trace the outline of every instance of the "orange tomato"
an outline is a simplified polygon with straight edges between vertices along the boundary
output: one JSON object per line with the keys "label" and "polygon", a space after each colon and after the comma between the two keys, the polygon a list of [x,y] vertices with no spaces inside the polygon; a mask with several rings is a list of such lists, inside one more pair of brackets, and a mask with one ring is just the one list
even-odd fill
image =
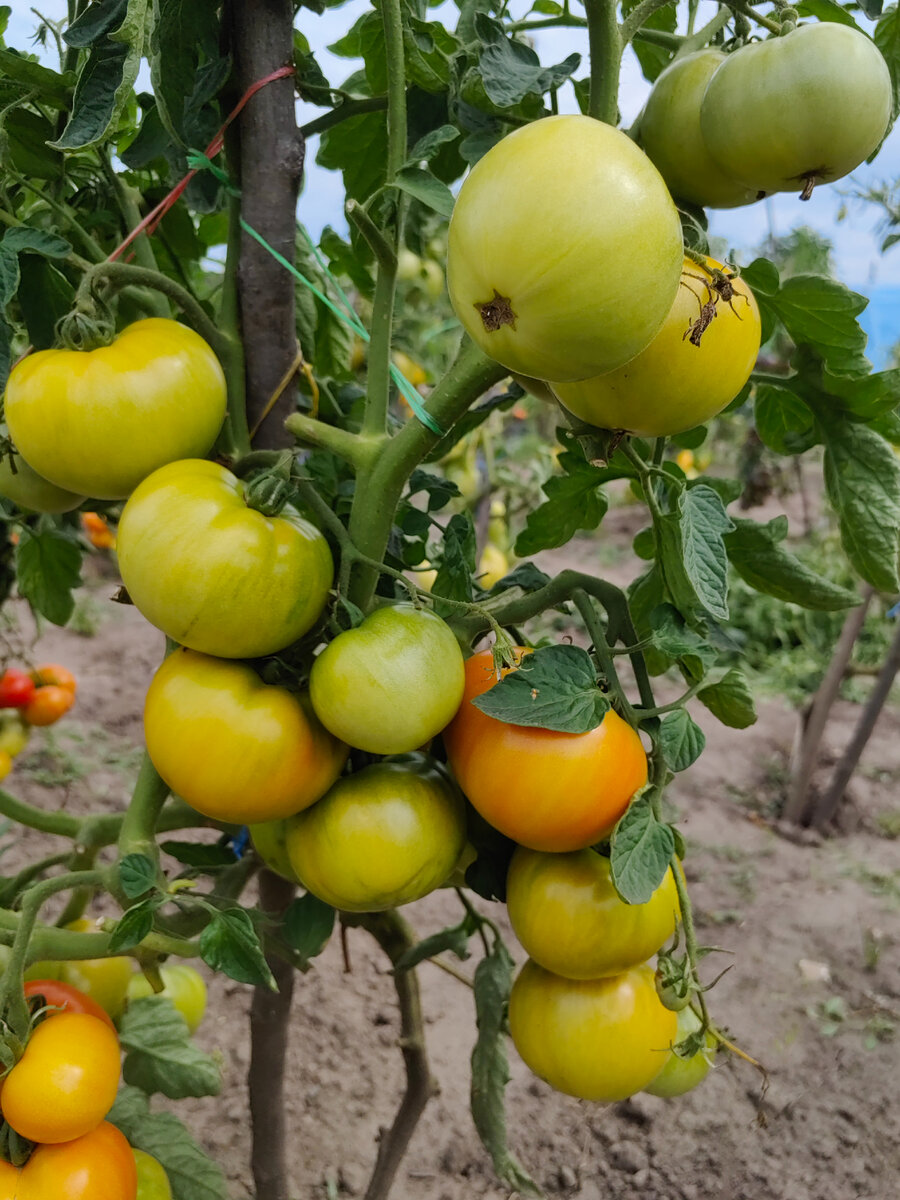
{"label": "orange tomato", "polygon": [[74,704],[74,693],[67,688],[55,685],[46,685],[38,688],[33,699],[22,711],[23,718],[29,725],[38,726],[52,725],[62,717]]}
{"label": "orange tomato", "polygon": [[0,1200],[17,1200],[20,1172],[9,1163],[4,1160],[0,1159]]}
{"label": "orange tomato", "polygon": [[77,690],[77,682],[74,674],[65,667],[59,664],[52,663],[39,666],[31,672],[31,676],[35,683],[39,687],[50,685],[58,686],[71,692],[74,697]]}
{"label": "orange tomato", "polygon": [[104,1121],[84,1136],[58,1145],[40,1145],[20,1173],[18,1191],[13,1193],[15,1200],[137,1200],[137,1171],[133,1153],[124,1135],[114,1126]]}
{"label": "orange tomato", "polygon": [[579,735],[510,724],[488,717],[470,702],[499,682],[489,650],[474,655],[466,663],[466,686],[461,707],[443,734],[450,764],[463,791],[480,814],[498,830],[530,849],[559,852],[581,849],[607,837],[647,777],[646,756],[638,734],[611,709],[597,728]]}
{"label": "orange tomato", "polygon": [[[120,1050],[117,1035],[98,1018],[87,1014],[65,1012],[45,1020],[34,1029],[22,1057],[5,1078],[0,1089],[0,1108],[9,1125],[24,1138],[41,1143],[59,1143],[82,1137],[100,1123],[112,1107],[118,1087],[120,1072]],[[46,1196],[62,1200],[58,1194],[51,1191]]]}
{"label": "orange tomato", "polygon": [[114,548],[116,543],[115,533],[111,530],[106,520],[99,514],[95,512],[83,512],[81,516],[82,526],[89,540],[94,547],[100,549]]}
{"label": "orange tomato", "polygon": [[70,984],[62,981],[50,979],[39,979],[26,982],[24,988],[25,997],[41,996],[47,1006],[74,1013],[83,1013],[88,1014],[104,1022],[115,1032],[115,1026],[110,1016],[95,1000]]}

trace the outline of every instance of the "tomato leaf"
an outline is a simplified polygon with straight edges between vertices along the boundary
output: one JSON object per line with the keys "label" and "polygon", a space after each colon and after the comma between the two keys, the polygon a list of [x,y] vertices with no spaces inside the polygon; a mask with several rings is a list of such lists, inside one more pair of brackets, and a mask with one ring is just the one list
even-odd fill
{"label": "tomato leaf", "polygon": [[17,297],[25,323],[28,335],[35,349],[50,349],[55,340],[55,328],[58,321],[70,311],[74,297],[74,288],[64,275],[44,259],[34,254],[23,254],[20,260],[21,278]]}
{"label": "tomato leaf", "polygon": [[453,515],[446,528],[440,563],[431,593],[437,598],[436,611],[444,616],[449,609],[438,602],[440,597],[462,601],[472,600],[472,580],[475,570],[477,544],[474,526],[470,512]]}
{"label": "tomato leaf", "polygon": [[221,1168],[199,1148],[182,1122],[171,1112],[155,1112],[150,1109],[146,1095],[136,1087],[123,1086],[107,1119],[125,1135],[131,1145],[157,1158],[166,1171],[173,1193],[173,1200],[228,1200],[228,1188]]}
{"label": "tomato leaf", "polygon": [[655,519],[659,561],[672,602],[686,618],[695,618],[701,609],[720,619],[727,619],[727,558],[722,535],[734,527],[716,490],[704,483],[691,488],[682,488],[678,491],[674,509]]}
{"label": "tomato leaf", "polygon": [[265,959],[257,931],[248,912],[241,908],[233,907],[217,913],[200,935],[199,944],[201,957],[214,970],[219,971],[240,982],[265,986],[277,991],[276,983]]}
{"label": "tomato leaf", "polygon": [[443,929],[425,938],[403,954],[397,961],[394,968],[396,973],[410,970],[425,960],[445,951],[450,951],[461,961],[469,958],[468,942],[470,938],[476,930],[471,918],[467,916],[460,924]]}
{"label": "tomato leaf", "polygon": [[569,733],[585,733],[600,725],[611,705],[598,685],[596,672],[589,654],[583,649],[568,644],[542,648],[527,656],[517,670],[509,673],[488,691],[474,699],[472,703],[487,715],[510,724],[536,727]]}
{"label": "tomato leaf", "polygon": [[430,172],[421,167],[405,167],[396,174],[393,184],[406,193],[443,216],[450,217],[454,206],[454,199],[450,189]]}
{"label": "tomato leaf", "polygon": [[658,650],[670,660],[679,662],[693,681],[701,680],[708,669],[716,660],[719,652],[701,634],[688,627],[679,613],[672,605],[662,604],[652,611],[649,622],[654,643]]}
{"label": "tomato leaf", "polygon": [[610,865],[613,883],[620,896],[629,904],[645,904],[663,881],[674,853],[675,841],[671,827],[658,821],[653,812],[649,796],[645,794],[635,799],[618,823],[612,835],[610,851]]}
{"label": "tomato leaf", "polygon": [[209,103],[225,81],[230,67],[230,60],[220,55],[218,5],[217,0],[153,0],[153,21],[149,42],[149,58],[152,84],[162,122],[172,138],[182,146],[204,145],[209,138],[202,133]]}
{"label": "tomato leaf", "polygon": [[123,914],[110,937],[109,948],[111,953],[118,954],[137,945],[152,931],[155,912],[165,900],[163,896],[152,896],[126,910]]}
{"label": "tomato leaf", "polygon": [[[860,27],[847,10],[833,0],[802,0],[796,5],[799,16],[812,16],[821,21],[828,21],[846,25],[859,31]],[[883,0],[862,0],[860,6],[870,18],[878,17]],[[875,11],[868,11],[869,7],[874,7]]]}
{"label": "tomato leaf", "polygon": [[558,87],[569,78],[581,63],[581,55],[575,52],[554,67],[543,68],[535,51],[523,42],[516,41],[506,36],[502,24],[481,11],[476,11],[474,19],[475,34],[484,48],[479,59],[478,68],[485,94],[491,103],[500,110],[513,108],[531,95],[539,97],[552,88]]}
{"label": "tomato leaf", "polygon": [[48,522],[42,522],[37,529],[22,527],[16,555],[17,584],[20,593],[35,611],[57,625],[65,625],[74,610],[75,602],[72,590],[81,584],[81,549],[73,538]]}
{"label": "tomato leaf", "polygon": [[333,931],[335,920],[335,909],[309,892],[291,902],[283,918],[283,929],[285,941],[307,961],[315,957],[325,949]]}
{"label": "tomato leaf", "polygon": [[810,346],[821,356],[829,372],[836,376],[867,375],[871,367],[863,352],[868,338],[856,319],[868,304],[868,300],[835,280],[812,274],[799,274],[784,281],[776,294],[767,298],[767,303],[774,311],[797,346]]}
{"label": "tomato leaf", "polygon": [[753,725],[757,719],[754,700],[746,678],[740,670],[732,667],[718,682],[700,690],[696,697],[724,724],[732,728],[742,729]]}
{"label": "tomato leaf", "polygon": [[664,759],[672,771],[676,773],[685,770],[693,764],[705,748],[705,736],[699,726],[694,722],[685,709],[680,709],[664,717],[659,728],[659,740]]}
{"label": "tomato leaf", "polygon": [[218,1062],[191,1041],[187,1023],[167,997],[152,995],[130,1001],[120,1024],[119,1037],[125,1052],[123,1075],[125,1082],[139,1088],[148,1095],[160,1093],[172,1099],[219,1095],[222,1085],[221,1069]]}
{"label": "tomato leaf", "polygon": [[559,456],[559,465],[566,474],[552,476],[542,486],[548,500],[528,514],[525,528],[518,536],[515,547],[516,555],[524,558],[541,550],[563,546],[578,530],[593,530],[598,526],[608,509],[608,498],[600,488],[605,482],[627,475],[628,471],[605,467],[599,467],[587,462],[582,455],[568,450]]}
{"label": "tomato leaf", "polygon": [[207,844],[196,842],[183,842],[170,840],[160,843],[160,849],[184,865],[199,868],[213,868],[231,866],[236,862],[234,851],[230,847],[218,844]]}
{"label": "tomato leaf", "polygon": [[767,446],[778,454],[793,455],[802,453],[816,444],[818,437],[814,417],[807,405],[792,391],[777,385],[762,384],[756,387],[754,410],[754,420],[759,437]]}
{"label": "tomato leaf", "polygon": [[514,587],[519,588],[524,592],[533,592],[539,590],[550,582],[550,577],[531,562],[527,562],[519,564],[510,572],[499,580],[490,590],[489,595],[495,595]]}
{"label": "tomato leaf", "polygon": [[133,853],[125,856],[119,863],[119,879],[123,890],[129,899],[134,899],[141,896],[156,885],[157,875],[156,869],[149,857],[139,853]]}
{"label": "tomato leaf", "polygon": [[386,177],[387,143],[386,115],[382,112],[372,112],[348,118],[323,133],[316,159],[318,164],[327,169],[342,170],[346,196],[363,202],[383,185]]}
{"label": "tomato leaf", "polygon": [[860,603],[857,593],[838,584],[815,572],[781,545],[788,532],[787,518],[781,516],[764,525],[745,519],[735,519],[735,529],[726,535],[725,542],[729,560],[740,577],[757,591],[811,610],[838,611]]}
{"label": "tomato leaf", "polygon": [[505,1040],[505,1016],[511,988],[514,964],[504,943],[497,936],[490,954],[479,962],[474,975],[474,990],[478,1035],[471,1059],[471,1112],[480,1140],[490,1155],[498,1178],[512,1190],[531,1196],[541,1196],[540,1189],[508,1149],[504,1095],[510,1076]]}

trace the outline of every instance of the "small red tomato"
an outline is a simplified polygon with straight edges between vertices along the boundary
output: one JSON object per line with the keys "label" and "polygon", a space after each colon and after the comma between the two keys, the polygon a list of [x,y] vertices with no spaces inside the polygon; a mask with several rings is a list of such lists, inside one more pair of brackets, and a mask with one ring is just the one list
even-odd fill
{"label": "small red tomato", "polygon": [[24,719],[28,724],[36,726],[46,726],[56,723],[74,704],[74,693],[67,688],[55,685],[47,685],[38,688],[29,704],[22,710]]}
{"label": "small red tomato", "polygon": [[0,678],[0,708],[24,708],[30,703],[35,693],[35,682],[28,673],[17,668],[7,668]]}

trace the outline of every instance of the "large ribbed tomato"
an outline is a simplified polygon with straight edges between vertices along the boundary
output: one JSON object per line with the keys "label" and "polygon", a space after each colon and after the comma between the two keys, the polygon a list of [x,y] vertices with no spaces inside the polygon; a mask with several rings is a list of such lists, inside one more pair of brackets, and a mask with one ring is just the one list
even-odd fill
{"label": "large ribbed tomato", "polygon": [[466,687],[461,707],[443,734],[450,764],[460,785],[475,808],[490,824],[514,840],[533,849],[559,852],[583,848],[606,838],[626,809],[634,793],[647,782],[647,759],[638,734],[611,709],[597,728],[580,735],[509,724],[486,715],[470,702],[498,682],[490,650],[472,656],[466,663]]}
{"label": "large ribbed tomato", "polygon": [[281,687],[265,684],[250,666],[201,654],[181,648],[165,658],[152,681],[145,700],[144,727],[147,750],[158,772],[170,787],[193,807],[213,819],[241,824],[273,820],[295,814],[319,799],[338,777],[349,750],[322,727],[307,701]]}
{"label": "large ribbed tomato", "polygon": [[721,169],[750,188],[767,192],[796,191],[808,194],[816,183],[827,183],[845,176],[867,158],[884,137],[892,111],[891,77],[883,57],[871,39],[859,30],[832,21],[800,26],[782,36],[747,44],[731,54],[710,79],[701,104],[700,121],[704,142]]}
{"label": "large ribbed tomato", "polygon": [[165,466],[141,483],[125,506],[118,528],[118,558],[122,577],[130,597],[145,617],[174,640],[201,652],[227,658],[253,658],[277,652],[307,632],[321,614],[333,577],[333,562],[324,536],[311,524],[287,508],[279,517],[268,517],[246,505],[243,483],[218,463],[191,458]]}
{"label": "large ribbed tomato", "polygon": [[569,980],[553,974],[529,960],[516,978],[509,1000],[509,1029],[516,1048],[530,1069],[557,1090],[587,1100],[610,1102],[622,1100],[647,1087],[665,1066],[677,1032],[677,1016],[661,1004],[655,989],[652,967],[641,965],[616,976],[593,980]]}
{"label": "large ribbed tomato", "polygon": [[534,121],[505,137],[476,164],[460,190],[449,228],[447,266],[450,297],[461,324],[486,353],[513,371],[540,379],[574,380],[616,368],[646,346],[662,324],[676,291],[684,246],[677,211],[655,166],[628,137],[608,124],[581,115],[562,115]]}
{"label": "large ribbed tomato", "polygon": [[9,375],[4,410],[11,437],[25,460],[40,476],[71,492],[107,499],[125,498],[147,475],[168,462],[207,454],[218,433],[226,411],[226,386],[223,370],[211,348],[197,333],[172,319],[151,318],[129,325],[111,344],[88,352],[62,349],[42,350],[21,360]]}
{"label": "large ribbed tomato", "polygon": [[716,208],[730,208],[751,203],[761,198],[761,193],[748,188],[726,173],[710,155],[700,129],[700,105],[710,78],[727,57],[720,50],[710,47],[674,60],[655,81],[639,123],[639,142],[659,171],[674,196],[704,206]]}
{"label": "large ribbed tomato", "polygon": [[[563,406],[588,424],[608,429],[625,430],[647,437],[670,436],[702,424],[726,407],[746,383],[757,360],[761,335],[760,315],[753,293],[739,277],[718,284],[733,293],[727,301],[715,289],[718,279],[730,275],[726,266],[705,257],[706,268],[685,258],[681,285],[667,319],[653,341],[634,359],[610,373],[579,382],[552,385]],[[715,303],[715,315],[707,326],[701,316],[704,305]]]}

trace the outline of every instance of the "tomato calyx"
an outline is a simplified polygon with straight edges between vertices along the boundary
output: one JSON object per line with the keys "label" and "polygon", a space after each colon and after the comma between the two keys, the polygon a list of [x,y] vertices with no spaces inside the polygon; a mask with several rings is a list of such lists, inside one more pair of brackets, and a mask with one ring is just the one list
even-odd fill
{"label": "tomato calyx", "polygon": [[25,1165],[35,1148],[36,1144],[17,1133],[4,1119],[0,1118],[0,1159],[18,1170]]}
{"label": "tomato calyx", "polygon": [[474,306],[480,315],[486,332],[495,332],[504,326],[509,326],[515,331],[518,317],[512,308],[511,299],[500,294],[495,287],[492,299],[485,302],[476,302]]}

